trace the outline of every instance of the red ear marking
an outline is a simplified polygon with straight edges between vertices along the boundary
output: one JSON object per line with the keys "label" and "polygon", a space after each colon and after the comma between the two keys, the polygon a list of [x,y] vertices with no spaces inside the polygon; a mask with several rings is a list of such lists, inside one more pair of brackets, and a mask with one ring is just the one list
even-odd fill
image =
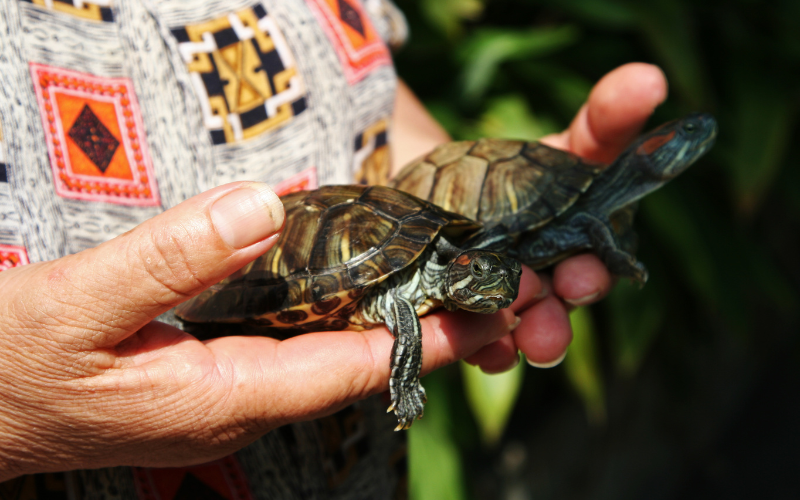
{"label": "red ear marking", "polygon": [[456,259],[456,263],[460,265],[464,266],[468,265],[471,259],[470,259],[469,255],[465,254],[462,254]]}
{"label": "red ear marking", "polygon": [[657,135],[649,139],[638,147],[637,151],[638,154],[649,155],[665,144],[671,141],[675,136],[676,132],[673,130],[667,134],[661,135]]}

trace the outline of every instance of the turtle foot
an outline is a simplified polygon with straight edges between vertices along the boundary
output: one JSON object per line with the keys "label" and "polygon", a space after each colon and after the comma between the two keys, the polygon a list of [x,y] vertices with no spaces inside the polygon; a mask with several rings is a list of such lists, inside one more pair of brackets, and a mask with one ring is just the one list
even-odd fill
{"label": "turtle foot", "polygon": [[648,280],[649,274],[645,266],[640,262],[635,260],[633,261],[624,275],[624,277],[630,278],[633,282],[638,283],[639,287],[642,288]]}
{"label": "turtle foot", "polygon": [[424,409],[424,405],[427,400],[426,392],[417,379],[414,384],[408,384],[400,390],[396,391],[392,390],[391,393],[392,402],[387,412],[395,411],[394,412],[398,420],[398,425],[394,430],[396,431],[409,429],[415,420],[423,417]]}
{"label": "turtle foot", "polygon": [[648,271],[644,265],[632,256],[621,252],[617,252],[606,257],[605,262],[607,267],[612,274],[621,278],[627,278],[643,287],[648,279]]}
{"label": "turtle foot", "polygon": [[389,411],[394,411],[399,423],[395,430],[408,429],[416,419],[422,417],[426,397],[425,392],[420,383],[419,378],[422,362],[421,328],[414,306],[405,298],[398,296],[391,296],[392,300],[387,316],[387,325],[392,324],[391,329],[395,337],[390,365],[391,371],[389,382],[391,405]]}

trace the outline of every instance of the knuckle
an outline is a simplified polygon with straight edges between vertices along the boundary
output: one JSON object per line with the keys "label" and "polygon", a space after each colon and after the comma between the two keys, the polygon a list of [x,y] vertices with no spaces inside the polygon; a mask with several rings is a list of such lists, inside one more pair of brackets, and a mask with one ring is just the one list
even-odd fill
{"label": "knuckle", "polygon": [[131,247],[136,257],[130,261],[140,263],[141,270],[149,281],[156,285],[156,290],[151,290],[152,300],[164,305],[173,303],[176,298],[187,298],[192,295],[194,291],[211,285],[203,280],[201,270],[194,260],[195,247],[192,243],[192,237],[182,226],[175,226],[155,232],[147,232],[138,238],[137,243]]}

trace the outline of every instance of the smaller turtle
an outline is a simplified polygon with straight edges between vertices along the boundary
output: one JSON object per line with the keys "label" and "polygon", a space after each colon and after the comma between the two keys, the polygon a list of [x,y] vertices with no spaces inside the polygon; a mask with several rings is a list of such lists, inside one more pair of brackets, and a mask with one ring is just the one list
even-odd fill
{"label": "smaller turtle", "polygon": [[681,173],[711,148],[717,135],[716,121],[710,114],[693,114],[663,125],[640,137],[610,165],[588,161],[570,153],[549,147],[540,143],[495,139],[455,142],[444,145],[404,168],[391,185],[482,223],[484,227],[465,242],[468,246],[504,251],[535,269],[541,269],[581,251],[594,250],[612,274],[633,279],[643,284],[647,279],[646,269],[635,257],[636,236],[632,228],[632,220],[639,200]]}
{"label": "smaller turtle", "polygon": [[[482,226],[467,218],[451,213],[405,192],[378,186],[327,186],[314,191],[303,191],[282,197],[286,214],[284,230],[272,249],[225,280],[175,308],[176,316],[189,323],[240,323],[241,329],[222,328],[226,334],[247,333],[283,338],[300,333],[328,330],[362,330],[385,324],[395,337],[390,364],[391,368],[390,388],[391,406],[399,422],[396,430],[409,428],[414,420],[421,417],[426,396],[418,378],[422,361],[420,316],[441,305],[450,310],[460,309],[482,313],[492,313],[509,306],[517,296],[522,265],[501,253],[461,247],[461,241]],[[213,327],[199,327],[200,333],[221,331]],[[197,334],[199,324],[188,327]]]}

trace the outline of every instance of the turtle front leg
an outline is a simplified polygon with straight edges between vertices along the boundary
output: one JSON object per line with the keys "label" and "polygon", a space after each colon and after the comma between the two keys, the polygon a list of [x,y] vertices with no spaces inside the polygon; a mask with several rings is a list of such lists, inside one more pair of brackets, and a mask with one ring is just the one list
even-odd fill
{"label": "turtle front leg", "polygon": [[394,411],[399,423],[395,430],[408,429],[415,420],[423,416],[424,404],[427,400],[425,391],[419,381],[422,359],[421,326],[414,307],[407,299],[392,294],[392,300],[387,301],[386,324],[395,338],[392,351],[391,363],[390,388],[391,405],[387,411]]}
{"label": "turtle front leg", "polygon": [[622,249],[622,245],[608,220],[599,218],[587,213],[578,213],[570,221],[571,226],[582,228],[591,242],[591,246],[606,266],[611,274],[637,281],[640,285],[644,285],[648,278],[648,273],[644,265],[629,253]]}
{"label": "turtle front leg", "polygon": [[613,275],[632,279],[644,285],[649,275],[644,265],[624,249],[608,220],[585,212],[575,214],[562,224],[556,224],[548,226],[521,241],[518,247],[516,256],[524,263],[535,269],[545,267],[573,254],[590,249],[596,253]]}

